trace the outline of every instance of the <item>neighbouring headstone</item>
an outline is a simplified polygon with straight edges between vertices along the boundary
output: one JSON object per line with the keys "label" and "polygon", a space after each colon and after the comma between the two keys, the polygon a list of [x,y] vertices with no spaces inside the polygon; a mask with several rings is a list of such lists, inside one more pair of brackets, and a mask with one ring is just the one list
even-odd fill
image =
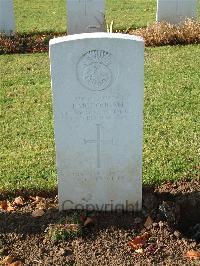
{"label": "neighbouring headstone", "polygon": [[12,35],[15,31],[15,22],[14,13],[13,0],[0,0],[0,33],[2,33],[8,36]]}
{"label": "neighbouring headstone", "polygon": [[91,209],[108,211],[121,210],[133,211],[141,209],[142,199],[142,149],[143,115],[144,43],[142,37],[120,34],[96,33],[89,33],[57,38],[50,41],[51,78],[52,82],[57,163],[59,204],[60,210],[67,209]]}
{"label": "neighbouring headstone", "polygon": [[178,24],[185,21],[187,19],[194,19],[196,18],[197,10],[197,0],[157,0],[157,15],[156,20],[159,22],[164,21],[173,24]]}
{"label": "neighbouring headstone", "polygon": [[105,5],[104,0],[67,0],[67,11],[68,25],[67,29],[68,35],[73,34],[85,33],[100,32],[104,32],[105,30]]}

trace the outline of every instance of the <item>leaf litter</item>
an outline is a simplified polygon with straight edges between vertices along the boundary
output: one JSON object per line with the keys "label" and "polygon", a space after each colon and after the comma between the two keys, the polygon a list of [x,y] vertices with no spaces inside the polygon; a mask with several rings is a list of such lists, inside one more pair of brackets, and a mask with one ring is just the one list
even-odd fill
{"label": "leaf litter", "polygon": [[[187,20],[181,25],[172,25],[168,23],[161,22],[150,25],[145,28],[133,29],[119,30],[115,30],[112,32],[134,35],[143,36],[146,46],[152,46],[175,45],[200,44],[200,23],[196,21],[191,20]],[[66,32],[60,33],[56,33],[48,32],[44,34],[38,34],[37,32],[28,34],[16,34],[11,37],[7,37],[3,35],[0,35],[0,54],[26,53],[30,53],[47,52],[49,48],[49,40],[53,38],[62,36],[66,36]]]}
{"label": "leaf litter", "polygon": [[[73,212],[58,212],[57,198],[48,198],[36,196],[26,197],[23,195],[17,197],[13,200],[2,199],[0,202],[0,250],[4,250],[0,257],[1,264],[7,255],[16,258],[9,264],[16,265],[37,265],[36,261],[40,261],[44,265],[54,265],[59,266],[67,264],[87,265],[91,265],[95,263],[101,265],[136,265],[142,262],[145,265],[161,265],[165,263],[167,265],[195,265],[199,262],[200,256],[200,243],[196,240],[185,235],[183,220],[187,221],[187,226],[188,232],[192,232],[194,236],[198,236],[200,222],[198,213],[200,184],[199,179],[194,180],[183,180],[176,183],[169,184],[165,184],[150,191],[144,191],[143,198],[145,205],[140,214],[122,213],[92,213],[82,212],[76,213],[74,223],[72,217]],[[54,235],[58,242],[53,242],[47,237],[48,229],[52,223],[54,229],[58,229]],[[194,209],[194,216],[188,215],[187,208],[191,209],[190,200]],[[31,215],[34,211],[41,212],[41,216],[36,215],[37,219]],[[77,230],[81,226],[82,234],[76,234]],[[151,197],[152,201],[150,205],[146,204]],[[181,208],[175,208],[178,203]],[[192,223],[188,223],[189,219],[192,219]],[[181,193],[181,187],[185,190]],[[13,208],[10,212],[8,207]]]}

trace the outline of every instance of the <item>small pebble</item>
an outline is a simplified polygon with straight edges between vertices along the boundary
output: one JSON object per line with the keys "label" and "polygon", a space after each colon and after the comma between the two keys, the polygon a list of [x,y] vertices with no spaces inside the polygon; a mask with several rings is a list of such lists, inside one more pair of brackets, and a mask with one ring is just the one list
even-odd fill
{"label": "small pebble", "polygon": [[188,244],[186,240],[187,239],[182,239],[183,244],[186,246],[188,246]]}
{"label": "small pebble", "polygon": [[159,227],[163,227],[164,223],[161,221],[159,221],[158,225],[159,223]]}
{"label": "small pebble", "polygon": [[178,231],[175,231],[174,233],[174,237],[175,235],[178,239],[181,235],[182,234]]}
{"label": "small pebble", "polygon": [[197,244],[196,242],[192,242],[190,245],[191,248],[195,248]]}
{"label": "small pebble", "polygon": [[136,224],[140,224],[142,221],[143,220],[139,217],[136,217],[134,220],[135,225]]}

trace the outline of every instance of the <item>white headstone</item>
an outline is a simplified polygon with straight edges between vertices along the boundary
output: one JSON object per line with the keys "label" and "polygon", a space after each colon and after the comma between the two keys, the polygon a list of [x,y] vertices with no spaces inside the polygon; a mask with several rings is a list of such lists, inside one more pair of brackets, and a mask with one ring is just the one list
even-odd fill
{"label": "white headstone", "polygon": [[67,29],[68,35],[73,34],[85,33],[100,32],[104,32],[105,30],[105,5],[104,0],[67,0],[67,9],[68,27]]}
{"label": "white headstone", "polygon": [[57,162],[59,203],[60,209],[82,209],[111,210],[122,209],[126,210],[141,209],[142,197],[142,141],[143,115],[144,43],[142,38],[123,34],[89,33],[57,38],[50,41],[51,76],[52,80],[54,115]]}
{"label": "white headstone", "polygon": [[15,20],[14,15],[13,0],[0,0],[0,33],[2,33],[8,36],[12,35],[14,33],[15,29]]}
{"label": "white headstone", "polygon": [[186,19],[191,18],[189,19],[194,19],[196,18],[197,10],[197,0],[157,0],[157,15],[156,20],[159,22],[164,21],[173,24],[178,24],[185,21]]}

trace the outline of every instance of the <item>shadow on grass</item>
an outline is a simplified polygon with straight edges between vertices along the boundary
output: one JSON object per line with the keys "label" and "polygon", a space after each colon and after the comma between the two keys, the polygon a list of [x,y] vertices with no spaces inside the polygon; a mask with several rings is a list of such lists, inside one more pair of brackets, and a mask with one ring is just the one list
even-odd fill
{"label": "shadow on grass", "polygon": [[0,37],[3,39],[11,40],[19,38],[35,38],[41,36],[39,37],[46,36],[66,36],[67,34],[67,32],[65,31],[29,31],[31,32],[26,32],[20,33],[16,32],[16,33],[10,36],[7,36],[2,33],[0,33]]}
{"label": "shadow on grass", "polygon": [[24,33],[20,34],[16,33],[15,35],[11,36],[8,37],[4,35],[0,35],[0,55],[3,54],[12,54],[19,53],[23,54],[28,53],[48,52],[49,48],[49,41],[50,39],[62,36],[66,36],[68,34],[65,32],[48,32],[44,31],[46,32],[36,32]]}

